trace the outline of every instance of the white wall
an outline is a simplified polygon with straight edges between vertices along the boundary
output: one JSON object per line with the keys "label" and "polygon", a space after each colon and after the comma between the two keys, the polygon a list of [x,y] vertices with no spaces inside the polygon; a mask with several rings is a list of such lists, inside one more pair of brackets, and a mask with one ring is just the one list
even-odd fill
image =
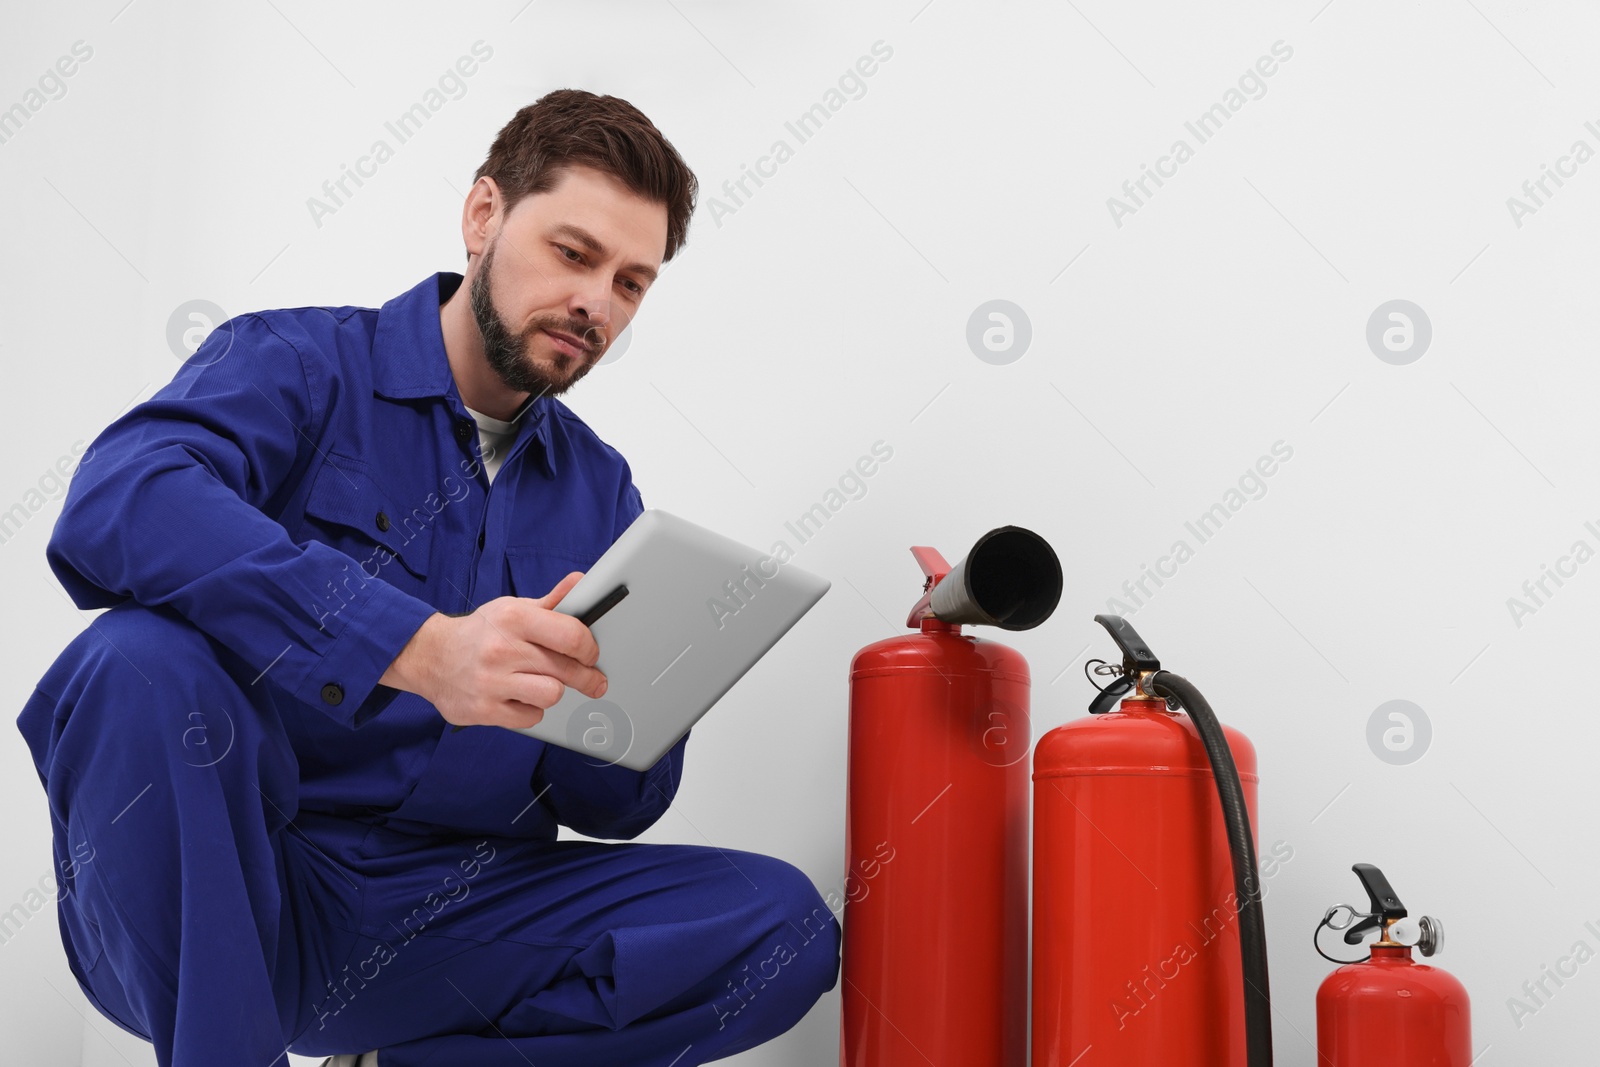
{"label": "white wall", "polygon": [[[297,304],[380,303],[436,269],[460,269],[459,196],[501,122],[544,91],[569,84],[630,98],[674,140],[705,186],[689,244],[645,306],[628,351],[569,395],[573,406],[630,458],[647,503],[766,545],[880,438],[895,454],[796,559],[836,581],[832,593],[697,730],[677,806],[645,840],[703,842],[782,855],[829,889],[841,887],[846,671],[855,648],[893,633],[921,586],[909,545],[936,544],[954,561],[988,527],[1014,522],[1042,532],[1061,552],[1068,586],[1054,621],[1008,640],[1032,659],[1041,731],[1084,713],[1083,657],[1110,651],[1090,617],[1181,538],[1197,550],[1132,616],[1169,666],[1190,676],[1261,751],[1261,839],[1294,847],[1267,898],[1281,1063],[1310,1064],[1314,989],[1327,969],[1306,942],[1325,905],[1359,897],[1350,862],[1379,862],[1410,905],[1446,919],[1449,966],[1472,991],[1482,1066],[1587,1062],[1600,995],[1600,963],[1581,970],[1518,1025],[1507,1003],[1600,920],[1600,862],[1593,851],[1596,703],[1579,674],[1597,635],[1600,563],[1582,566],[1533,613],[1514,620],[1506,601],[1600,525],[1594,248],[1600,161],[1581,167],[1534,212],[1515,219],[1506,201],[1581,140],[1600,150],[1595,11],[1578,3],[1237,2],[1199,5],[898,3],[495,3],[472,7],[101,0],[93,5],[14,5],[0,39],[0,108],[11,105],[78,40],[94,54],[0,151],[0,351],[9,375],[0,511],[20,501],[57,460],[175,372],[167,320],[185,301],[207,299],[230,313]],[[96,1055],[47,910],[0,946],[0,1025],[7,1061],[68,1065]],[[41,552],[60,501],[50,499],[0,550],[8,603],[5,705],[17,710],[56,652],[86,623],[52,581]],[[494,58],[337,213],[314,222],[306,202],[480,38]],[[0,910],[20,901],[50,866],[45,805],[23,744],[0,742]],[[968,349],[968,316],[994,298],[1024,308],[1033,338],[1022,359],[993,366]],[[837,1048],[838,991],[782,1040],[728,1062],[765,1065],[828,1063]],[[1394,366],[1368,348],[1368,317],[1396,298],[1423,308],[1433,336],[1420,360]],[[1397,698],[1424,709],[1432,737],[1421,759],[1393,765],[1368,748],[1368,719]],[[1294,453],[1207,544],[1184,529],[1280,440]],[[785,129],[880,40],[893,54],[806,144]],[[1205,144],[1185,128],[1281,40],[1293,53]],[[1115,219],[1106,201],[1183,138],[1195,152],[1134,212]],[[737,204],[721,190],[782,137],[795,154]]]}

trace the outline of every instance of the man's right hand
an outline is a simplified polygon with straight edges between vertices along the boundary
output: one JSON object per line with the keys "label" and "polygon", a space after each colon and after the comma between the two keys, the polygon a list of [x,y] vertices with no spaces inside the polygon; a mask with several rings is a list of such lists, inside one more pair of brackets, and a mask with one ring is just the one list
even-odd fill
{"label": "man's right hand", "polygon": [[543,598],[498,597],[465,616],[434,615],[427,619],[380,678],[381,684],[417,694],[430,701],[447,721],[458,726],[484,724],[523,728],[540,723],[546,709],[560,700],[569,685],[593,699],[604,695],[607,679],[595,666],[599,649],[589,628],[572,616],[552,610],[583,575],[572,571]]}

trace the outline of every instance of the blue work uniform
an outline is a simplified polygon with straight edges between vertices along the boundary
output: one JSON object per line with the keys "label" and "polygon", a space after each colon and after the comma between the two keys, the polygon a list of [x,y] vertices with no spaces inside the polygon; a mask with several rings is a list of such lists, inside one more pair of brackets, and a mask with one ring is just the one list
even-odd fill
{"label": "blue work uniform", "polygon": [[107,608],[56,658],[17,719],[48,795],[61,888],[57,907],[68,961],[86,994],[109,1019],[153,1042],[162,1067],[269,1066],[289,1052],[323,1055],[379,1049],[383,1067],[618,1064],[688,1067],[753,1047],[790,1028],[837,982],[840,929],[804,872],[769,856],[718,847],[556,840],[558,823],[592,838],[633,839],[670,806],[681,779],[687,737],[642,773],[490,725],[453,731],[428,701],[378,682],[417,628],[435,612],[465,613],[500,595],[543,597],[569,572],[586,570],[644,509],[626,460],[553,397],[530,400],[492,483],[444,351],[439,309],[464,279],[440,272],[378,309],[321,306],[247,314],[216,328],[167,385],[104,429],[80,464],[47,548],[48,563],[80,609]]}

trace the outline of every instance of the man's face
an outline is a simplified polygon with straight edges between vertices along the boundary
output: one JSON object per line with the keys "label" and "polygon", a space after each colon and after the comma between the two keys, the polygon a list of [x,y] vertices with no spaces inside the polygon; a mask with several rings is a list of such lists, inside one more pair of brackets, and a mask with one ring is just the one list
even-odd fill
{"label": "man's face", "polygon": [[508,215],[502,215],[470,283],[471,307],[480,330],[488,362],[505,384],[518,392],[558,397],[583,377],[628,324],[660,268],[666,244],[666,206],[643,199],[610,175],[585,166],[570,166],[550,191],[521,198]]}

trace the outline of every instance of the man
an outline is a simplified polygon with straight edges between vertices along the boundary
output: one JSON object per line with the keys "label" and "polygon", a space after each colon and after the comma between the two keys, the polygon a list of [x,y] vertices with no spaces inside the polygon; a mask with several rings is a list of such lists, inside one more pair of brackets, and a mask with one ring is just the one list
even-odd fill
{"label": "man", "polygon": [[605,692],[592,633],[552,607],[644,508],[627,462],[556,397],[581,379],[634,316],[662,266],[684,243],[698,184],[673,147],[626,101],[563,89],[522,110],[500,132],[463,206],[466,276],[438,273],[380,308],[299,308],[242,316],[215,330],[169,384],[106,428],[75,477],[47,550],[49,564],[81,609],[109,607],[56,659],[18,719],[47,792],[64,887],[58,910],[68,961],[88,997],[114,1022],[153,1041],[162,1067],[286,1064],[285,1051],[393,1066],[695,1065],[751,1048],[790,1028],[837,979],[840,929],[811,882],[791,864],[757,854],[707,847],[556,840],[558,823],[593,838],[632,839],[656,821],[677,793],[687,737],[643,774],[493,726],[530,726],[571,686],[594,698]]}

